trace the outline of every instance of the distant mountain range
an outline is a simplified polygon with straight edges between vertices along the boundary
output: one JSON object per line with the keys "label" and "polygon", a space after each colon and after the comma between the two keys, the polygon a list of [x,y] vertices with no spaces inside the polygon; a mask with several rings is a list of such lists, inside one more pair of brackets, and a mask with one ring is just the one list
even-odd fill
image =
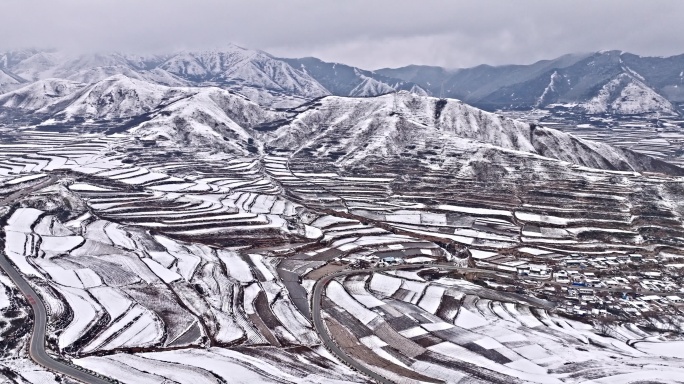
{"label": "distant mountain range", "polygon": [[566,55],[553,60],[545,60],[529,65],[511,65],[494,67],[486,65],[450,71],[440,67],[412,66],[394,69],[380,69],[376,73],[414,83],[437,97],[457,98],[476,106],[490,110],[502,108],[529,109],[563,104],[583,109],[588,113],[604,113],[633,114],[653,112],[675,113],[676,104],[684,102],[684,55],[665,58],[640,56],[618,51],[605,51],[590,54]]}
{"label": "distant mountain range", "polygon": [[289,108],[327,95],[361,97],[370,97],[398,91],[408,91],[419,95],[459,99],[484,110],[550,108],[567,108],[587,114],[644,114],[673,115],[680,114],[684,99],[684,55],[665,58],[647,57],[616,51],[569,55],[528,65],[478,66],[473,68],[450,70],[441,67],[415,66],[371,71],[338,63],[328,63],[315,58],[287,59],[274,57],[264,52],[230,45],[220,50],[145,56],[116,53],[73,56],[53,51],[28,50],[0,53],[0,93],[10,92],[44,79],[57,78],[84,85],[92,84],[116,74],[157,84],[176,87],[191,86],[215,86],[238,93],[263,106]]}
{"label": "distant mountain range", "polygon": [[294,106],[309,100],[331,94],[312,77],[292,67],[284,61],[273,57],[261,51],[250,50],[231,45],[220,51],[182,52],[171,55],[147,56],[140,56],[117,53],[71,56],[58,52],[50,52],[31,50],[0,54],[0,92],[14,90],[39,80],[57,78],[90,85],[111,76],[120,74],[131,78],[168,86],[215,86],[241,93],[259,104],[278,106]]}

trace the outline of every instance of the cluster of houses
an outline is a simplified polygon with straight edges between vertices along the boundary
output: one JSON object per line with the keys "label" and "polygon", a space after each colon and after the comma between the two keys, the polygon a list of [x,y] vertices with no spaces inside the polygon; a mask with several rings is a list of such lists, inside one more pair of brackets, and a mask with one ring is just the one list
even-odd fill
{"label": "cluster of houses", "polygon": [[644,296],[636,293],[613,293],[605,295],[599,295],[596,291],[586,288],[581,288],[563,287],[564,294],[566,295],[562,303],[558,308],[559,311],[578,316],[585,316],[590,315],[597,316],[611,314],[618,317],[627,318],[650,314],[669,314],[678,313],[680,308],[683,304],[682,296],[674,295],[648,295]]}
{"label": "cluster of houses", "polygon": [[[659,260],[651,257],[647,258],[639,254],[627,254],[589,258],[575,253],[556,264],[549,280],[552,284],[545,287],[548,292],[565,299],[559,310],[574,315],[582,316],[589,315],[597,316],[608,314],[625,317],[659,313],[678,313],[680,307],[683,303],[682,296],[684,289],[677,283],[679,271],[669,269]],[[631,264],[628,269],[627,264]]]}
{"label": "cluster of houses", "polygon": [[510,255],[499,255],[482,258],[474,258],[475,265],[516,275],[517,279],[528,283],[532,294],[537,293],[556,298],[560,304],[559,310],[575,316],[598,316],[609,314],[620,317],[635,316],[658,313],[678,313],[680,306],[684,310],[684,289],[679,283],[680,269],[672,266],[680,266],[684,269],[684,264],[668,264],[665,257],[648,257],[635,253],[596,255],[577,254],[559,255],[546,254],[541,257],[514,257]]}

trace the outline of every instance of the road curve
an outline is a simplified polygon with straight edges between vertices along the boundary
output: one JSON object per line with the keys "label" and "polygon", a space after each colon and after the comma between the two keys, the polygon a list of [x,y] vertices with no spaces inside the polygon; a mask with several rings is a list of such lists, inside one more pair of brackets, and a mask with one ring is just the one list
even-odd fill
{"label": "road curve", "polygon": [[[314,326],[321,339],[328,349],[332,352],[341,360],[349,366],[368,376],[377,382],[391,384],[393,382],[379,375],[356,360],[346,354],[331,338],[321,316],[321,304],[322,294],[329,282],[336,277],[351,273],[351,271],[346,271],[323,277],[316,282],[313,293],[312,304],[312,310],[311,312]],[[354,272],[364,272],[364,270],[358,270]]]}
{"label": "road curve", "polygon": [[[29,356],[38,364],[49,370],[57,372],[79,381],[90,384],[112,384],[112,381],[101,378],[80,370],[75,367],[55,359],[48,355],[45,349],[47,314],[45,304],[28,282],[15,268],[7,257],[4,252],[0,252],[0,266],[11,279],[26,298],[32,308],[34,316],[33,328],[29,346]],[[40,183],[29,187],[0,200],[0,205],[11,203],[36,190],[54,182],[57,178],[51,175],[49,179]],[[4,242],[0,242],[3,250],[4,248]]]}

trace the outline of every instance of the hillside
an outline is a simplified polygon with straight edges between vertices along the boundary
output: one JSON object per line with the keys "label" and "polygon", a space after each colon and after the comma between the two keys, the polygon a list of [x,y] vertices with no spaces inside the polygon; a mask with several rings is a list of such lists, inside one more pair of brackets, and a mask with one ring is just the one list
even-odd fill
{"label": "hillside", "polygon": [[173,145],[205,146],[233,151],[258,153],[262,143],[288,153],[325,159],[341,164],[352,164],[376,156],[387,157],[408,155],[431,162],[448,165],[451,152],[479,150],[484,146],[544,156],[587,167],[628,171],[657,170],[679,173],[678,168],[639,159],[648,157],[637,155],[625,155],[625,151],[553,130],[506,118],[474,108],[458,100],[431,98],[404,91],[374,97],[352,98],[330,96],[294,109],[279,112],[264,108],[244,97],[218,88],[169,87],[120,75],[116,75],[89,86],[63,80],[43,80],[0,97],[0,107],[29,111],[53,123],[73,125],[86,120],[95,127],[117,122],[145,137],[168,140]]}
{"label": "hillside", "polygon": [[638,155],[600,143],[584,140],[556,130],[532,125],[503,117],[477,109],[457,100],[423,97],[407,92],[400,92],[372,98],[355,98],[327,97],[302,109],[291,121],[272,132],[269,145],[287,152],[332,161],[340,165],[348,165],[365,161],[370,158],[406,156],[437,164],[449,164],[451,155],[458,152],[478,150],[490,146],[505,150],[539,155],[587,167],[625,171],[658,170],[680,174],[681,169],[662,162],[652,163],[647,156]]}
{"label": "hillside", "polygon": [[[286,62],[274,58],[264,52],[246,49],[233,45],[229,45],[220,50],[192,52],[182,52],[166,55],[152,55],[146,56],[117,53],[109,53],[74,55],[59,52],[31,50],[0,53],[0,69],[30,82],[51,78],[57,78],[91,84],[116,75],[124,75],[130,78],[147,81],[166,86],[217,86],[244,94],[256,101],[269,105],[291,107],[311,99],[327,95],[330,93],[314,79],[290,66]],[[0,79],[0,85],[7,82]]]}
{"label": "hillside", "polygon": [[365,70],[339,63],[333,63],[325,62],[316,58],[310,57],[298,59],[282,59],[293,67],[313,77],[331,93],[336,96],[364,97],[375,96],[401,90],[406,90],[425,95],[427,94],[421,87],[414,83],[395,78],[380,75],[374,72]]}

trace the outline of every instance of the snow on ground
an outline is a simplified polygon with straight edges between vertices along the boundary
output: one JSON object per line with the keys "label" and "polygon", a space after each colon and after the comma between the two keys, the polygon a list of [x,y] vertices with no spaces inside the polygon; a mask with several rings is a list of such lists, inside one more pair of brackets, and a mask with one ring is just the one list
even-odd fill
{"label": "snow on ground", "polygon": [[216,253],[226,267],[229,275],[242,283],[246,283],[254,281],[254,277],[249,266],[240,256],[233,252],[224,250],[220,250]]}
{"label": "snow on ground", "polygon": [[391,296],[401,287],[402,283],[401,279],[385,275],[386,274],[375,273],[372,277],[370,283],[370,289],[377,292],[381,293],[386,296]]}
{"label": "snow on ground", "polygon": [[32,226],[43,213],[42,211],[32,208],[18,208],[12,215],[7,222],[6,230],[26,233],[30,233],[32,229]]}
{"label": "snow on ground", "polygon": [[529,382],[542,383],[563,383],[561,380],[544,374],[540,372],[529,373],[521,369],[513,368],[503,365],[497,363],[456,344],[449,342],[445,342],[429,347],[429,349],[435,352],[449,356],[458,356],[458,359],[491,370],[522,379]]}
{"label": "snow on ground", "polygon": [[418,304],[418,306],[422,308],[428,312],[433,314],[436,312],[440,305],[442,297],[445,291],[444,287],[431,285],[426,289],[422,298]]}
{"label": "snow on ground", "polygon": [[275,280],[275,275],[268,269],[264,263],[264,257],[258,254],[248,254],[252,262],[265,279],[266,281],[270,281]]}
{"label": "snow on ground", "polygon": [[38,365],[27,357],[15,357],[3,359],[0,363],[0,368],[3,372],[0,372],[0,380],[4,383],[18,383],[23,384],[27,383],[36,384],[47,384],[58,383],[62,378],[56,376],[51,372]]}
{"label": "snow on ground", "polygon": [[28,276],[33,276],[41,278],[44,278],[42,274],[31,265],[25,256],[32,253],[31,248],[27,249],[27,245],[32,247],[33,243],[33,237],[31,234],[6,230],[5,235],[5,252],[8,257],[18,268],[20,272]]}
{"label": "snow on ground", "polygon": [[92,299],[85,291],[80,289],[60,286],[55,286],[55,289],[61,293],[73,311],[73,319],[67,326],[59,336],[58,341],[60,348],[64,348],[72,344],[76,341],[91,327],[97,322],[102,313],[102,309],[99,304]]}
{"label": "snow on ground", "polygon": [[178,274],[160,265],[159,263],[152,259],[144,258],[143,261],[152,271],[154,273],[161,279],[166,283],[170,283],[177,280],[181,279],[183,277]]}
{"label": "snow on ground", "polygon": [[358,319],[362,324],[367,324],[378,316],[377,314],[369,310],[353,298],[348,293],[340,283],[336,281],[331,281],[326,290],[326,295],[334,302]]}
{"label": "snow on ground", "polygon": [[52,280],[61,285],[68,287],[79,288],[83,288],[83,284],[74,270],[69,269],[65,269],[55,264],[49,260],[41,259],[37,259],[36,264],[49,275]]}
{"label": "snow on ground", "polygon": [[519,220],[527,222],[531,222],[548,224],[561,225],[567,225],[569,221],[567,219],[559,217],[547,215],[543,215],[517,211],[514,216]]}
{"label": "snow on ground", "polygon": [[511,212],[502,210],[491,209],[459,206],[449,205],[440,205],[436,208],[443,210],[455,212],[466,213],[487,216],[512,216]]}
{"label": "snow on ground", "polygon": [[296,339],[298,344],[307,345],[313,345],[320,342],[319,338],[313,330],[309,322],[294,306],[289,300],[278,300],[271,306],[274,313],[285,327]]}
{"label": "snow on ground", "polygon": [[645,352],[654,356],[671,357],[684,359],[684,341],[661,341],[657,342],[639,342],[634,345],[639,350]]}
{"label": "snow on ground", "polygon": [[478,259],[484,259],[492,257],[497,255],[497,253],[495,252],[481,250],[470,248],[469,250],[473,258]]}
{"label": "snow on ground", "polygon": [[126,297],[115,289],[110,287],[97,287],[89,289],[89,293],[94,296],[97,301],[102,304],[112,319],[118,318],[125,313],[134,304],[133,301]]}
{"label": "snow on ground", "polygon": [[7,184],[12,185],[18,184],[24,182],[35,180],[46,177],[47,175],[42,173],[40,174],[30,175],[17,178],[7,182]]}
{"label": "snow on ground", "polygon": [[113,191],[110,189],[85,183],[74,183],[69,186],[69,189],[73,191],[90,191],[100,192]]}
{"label": "snow on ground", "polygon": [[473,311],[463,308],[461,308],[455,324],[460,327],[467,329],[471,329],[487,325],[490,322],[485,318],[479,314],[473,312]]}
{"label": "snow on ground", "polygon": [[528,247],[521,247],[523,248],[518,248],[518,251],[526,253],[537,256],[552,253],[551,251],[544,250],[536,248]]}
{"label": "snow on ground", "polygon": [[[249,384],[254,383],[321,383],[326,384],[365,381],[358,374],[352,373],[347,367],[338,367],[327,369],[307,364],[306,357],[299,361],[288,354],[279,352],[272,357],[268,355],[254,356],[223,348],[211,348],[206,350],[194,349],[124,355],[120,354],[109,356],[95,357],[95,356],[78,359],[74,363],[97,371],[106,372],[125,383],[137,383],[141,379],[150,379],[157,383],[162,377],[183,384],[215,384],[217,377],[224,382]],[[320,362],[327,365],[326,359],[319,356]]]}
{"label": "snow on ground", "polygon": [[86,240],[80,236],[41,236],[41,240],[42,238],[40,249],[48,254],[60,254],[67,253],[83,243]]}

